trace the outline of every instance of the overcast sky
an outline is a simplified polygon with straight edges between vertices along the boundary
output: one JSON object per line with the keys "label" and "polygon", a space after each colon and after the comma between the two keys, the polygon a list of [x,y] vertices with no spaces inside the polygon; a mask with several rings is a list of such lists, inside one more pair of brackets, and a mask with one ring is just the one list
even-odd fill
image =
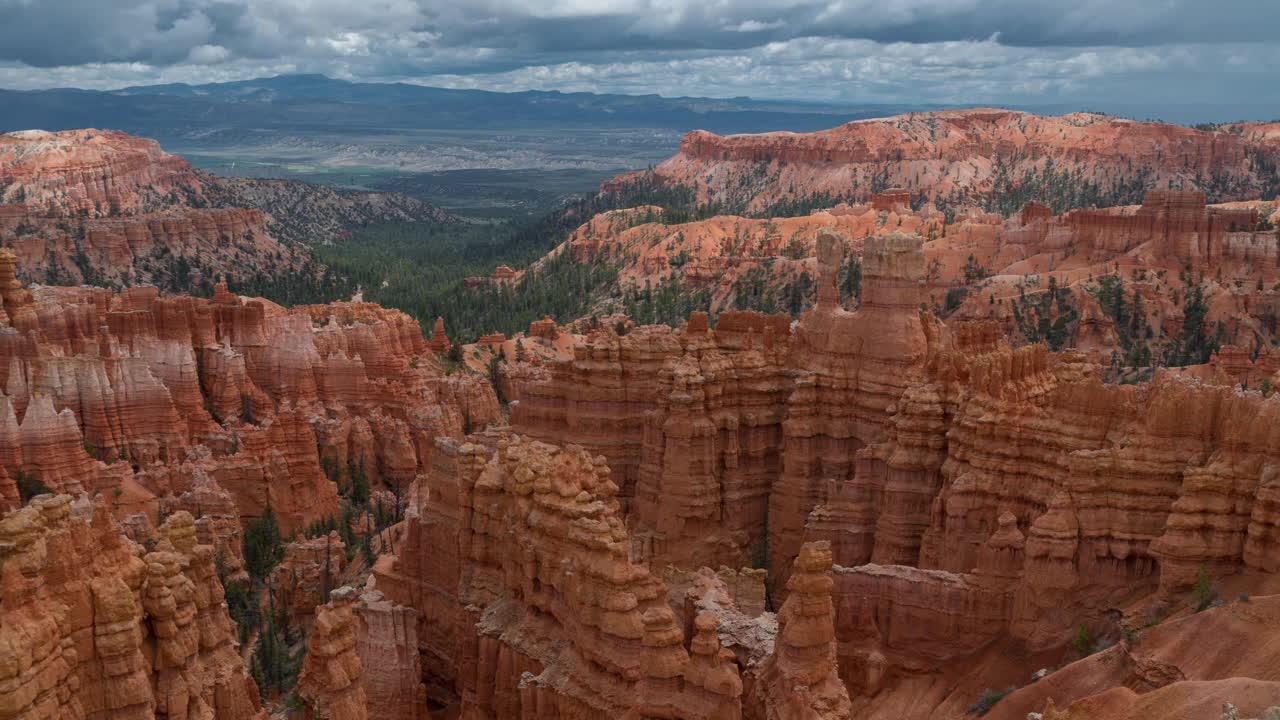
{"label": "overcast sky", "polygon": [[159,82],[211,82],[301,72],[368,81],[402,80],[432,85],[503,90],[548,89],[841,101],[970,104],[1062,103],[1079,106],[1246,103],[1280,115],[1280,0],[453,0],[0,0],[0,87],[25,89],[51,87],[107,88]]}

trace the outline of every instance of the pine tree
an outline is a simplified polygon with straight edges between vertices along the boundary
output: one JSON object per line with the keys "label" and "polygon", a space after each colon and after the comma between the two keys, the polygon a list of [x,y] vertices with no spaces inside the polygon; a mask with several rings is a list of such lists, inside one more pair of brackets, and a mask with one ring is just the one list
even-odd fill
{"label": "pine tree", "polygon": [[245,567],[251,576],[260,580],[266,577],[283,556],[283,547],[278,524],[271,505],[268,503],[262,515],[249,523],[244,534]]}

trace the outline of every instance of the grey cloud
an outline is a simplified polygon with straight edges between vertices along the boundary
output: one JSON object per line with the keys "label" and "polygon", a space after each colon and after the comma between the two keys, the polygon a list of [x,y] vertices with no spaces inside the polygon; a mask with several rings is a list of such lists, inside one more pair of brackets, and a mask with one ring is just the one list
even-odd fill
{"label": "grey cloud", "polygon": [[[399,53],[430,64],[433,54],[452,48],[479,46],[500,51],[498,61],[534,63],[630,51],[742,50],[772,42],[812,37],[832,37],[921,44],[998,37],[1003,44],[1018,46],[1144,46],[1177,43],[1270,42],[1280,18],[1280,4],[1247,0],[1120,2],[1113,0],[925,0],[806,0],[705,2],[700,0],[481,0],[473,3],[444,0],[77,0],[0,0],[0,58],[42,67],[102,62],[142,62],[159,66],[182,62],[195,47],[222,46],[237,58],[334,57],[345,52],[333,39],[343,33],[359,33],[371,52]],[[405,37],[428,32],[432,41],[403,43]]]}
{"label": "grey cloud", "polygon": [[1207,100],[1247,91],[1254,100],[1276,100],[1280,92],[1264,79],[1280,70],[1280,50],[1272,39],[1280,17],[1280,3],[1251,0],[1130,0],[539,0],[0,0],[0,86],[41,87],[60,85],[108,87],[155,82],[228,80],[282,72],[319,72],[348,79],[416,81],[500,89],[545,88],[638,92],[964,103],[1028,97],[1051,98],[1162,97],[1195,88]]}

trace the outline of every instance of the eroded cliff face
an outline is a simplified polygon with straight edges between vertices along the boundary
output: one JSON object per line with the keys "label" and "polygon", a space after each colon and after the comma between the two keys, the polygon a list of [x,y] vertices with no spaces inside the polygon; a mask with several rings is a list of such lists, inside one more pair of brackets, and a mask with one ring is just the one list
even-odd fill
{"label": "eroded cliff face", "polygon": [[[864,240],[872,235],[900,232],[932,238],[941,234],[945,215],[931,208],[913,212],[909,204],[896,201],[892,192],[873,194],[867,204],[838,206],[798,217],[757,218],[726,215],[690,222],[670,222],[659,207],[646,206],[602,213],[576,229],[553,253],[570,252],[577,261],[613,264],[619,268],[618,284],[622,287],[658,286],[667,281],[677,282],[688,292],[707,291],[712,312],[732,310],[747,286],[759,283],[779,297],[786,297],[782,289],[806,276],[816,277],[815,249],[818,235],[830,229],[845,239],[841,248],[847,257],[861,256]],[[974,217],[975,224],[988,218]]]}
{"label": "eroded cliff face", "polygon": [[[1268,349],[1277,338],[1279,237],[1270,218],[1276,212],[1274,202],[1255,201],[1209,205],[1203,192],[1191,190],[1151,190],[1133,197],[1140,205],[1072,210],[1056,216],[1048,207],[1032,201],[1011,217],[950,206],[945,214],[928,202],[916,207],[901,200],[901,191],[874,192],[865,203],[837,205],[795,217],[756,218],[725,215],[697,221],[672,222],[660,207],[646,206],[601,213],[582,225],[547,257],[569,252],[579,261],[612,265],[618,269],[617,291],[639,292],[644,287],[674,287],[703,299],[713,315],[742,308],[787,309],[795,318],[815,304],[819,264],[816,239],[826,231],[839,235],[841,307],[855,310],[861,302],[867,239],[897,233],[922,237],[924,261],[922,304],[949,321],[995,320],[1013,344],[1047,342],[1055,349],[1073,347],[1088,353],[1095,362],[1131,368],[1182,354],[1187,323],[1203,322],[1201,333],[1225,345],[1218,364],[1236,379],[1258,384],[1280,367]],[[1175,357],[1165,364],[1197,364],[1207,360]]]}
{"label": "eroded cliff face", "polygon": [[357,627],[353,609],[358,594],[353,588],[345,587],[333,592],[332,599],[316,608],[316,617],[313,629],[308,639],[306,656],[298,682],[298,694],[303,703],[303,717],[309,720],[320,718],[327,720],[363,720],[369,716],[366,702],[364,662],[357,650]]}
{"label": "eroded cliff face", "polygon": [[46,495],[0,519],[0,637],[1,706],[6,717],[21,718],[266,718],[257,691],[242,662],[214,566],[214,547],[197,544],[193,519],[187,512],[174,513],[160,529],[160,540],[150,552],[124,538],[104,503]]}
{"label": "eroded cliff face", "polygon": [[521,386],[521,401],[512,407],[512,424],[521,431],[551,442],[574,442],[606,456],[631,520],[636,557],[652,563],[744,565],[763,558],[769,478],[781,468],[780,444],[789,380],[781,373],[791,325],[786,317],[747,313],[723,313],[715,332],[706,327],[706,316],[696,314],[682,332],[663,327],[643,327],[620,338],[608,326],[575,350],[574,361],[552,365],[548,381]]}
{"label": "eroded cliff face", "polygon": [[[464,445],[442,440],[435,465],[407,518],[408,534],[397,556],[382,557],[374,573],[376,588],[390,600],[415,608],[429,694],[438,702],[457,704],[466,717],[586,718],[605,713],[627,718],[849,717],[843,687],[829,682],[811,698],[769,700],[768,707],[791,703],[800,716],[765,710],[766,704],[744,703],[744,695],[764,674],[799,673],[803,685],[821,684],[833,669],[820,658],[835,656],[830,615],[796,609],[793,627],[775,639],[770,623],[741,613],[722,583],[708,577],[702,609],[677,616],[667,601],[667,588],[657,576],[629,559],[632,545],[624,524],[617,489],[605,460],[576,446],[558,447],[501,431],[472,436]],[[805,568],[817,578],[805,588],[831,602],[820,549]],[[776,651],[789,653],[784,660],[770,661]]]}
{"label": "eroded cliff face", "polygon": [[[270,508],[286,539],[314,523],[339,519],[338,487],[365,482],[389,518],[400,516],[417,474],[431,463],[437,437],[460,436],[468,419],[481,427],[501,416],[492,388],[483,377],[442,373],[416,323],[401,313],[358,302],[290,309],[233,295],[221,283],[213,300],[163,296],[153,289],[27,288],[15,279],[13,255],[0,252],[0,387],[0,502],[8,512],[0,524],[0,560],[4,579],[0,626],[9,674],[0,691],[4,717],[133,717],[262,718],[257,688],[246,672],[219,578],[247,580],[243,526]],[[372,598],[360,604],[358,624],[350,625],[351,609],[317,612],[332,590],[351,580],[343,541],[332,533],[290,544],[269,582],[273,608],[281,608],[295,627],[314,627],[315,661],[360,647],[367,653],[395,652],[416,629],[414,610]],[[425,717],[426,696],[416,663],[377,665],[368,684],[371,706],[409,719]],[[363,678],[322,690],[315,678],[322,668],[305,673],[300,698],[323,700],[366,688]]]}
{"label": "eroded cliff face", "polygon": [[[511,421],[518,431],[556,443],[579,437],[608,460],[625,499],[633,561],[653,567],[767,566],[771,605],[784,614],[796,582],[790,571],[804,542],[827,542],[836,565],[832,583],[839,673],[858,712],[870,717],[961,716],[985,688],[1024,684],[1037,664],[1062,656],[1074,633],[1139,635],[1151,616],[1184,606],[1215,578],[1252,592],[1273,593],[1277,534],[1274,501],[1276,396],[1236,386],[1231,374],[1266,373],[1266,361],[1229,358],[1195,369],[1160,370],[1150,382],[1134,385],[1104,384],[1103,370],[1083,352],[1052,353],[1042,345],[1010,346],[999,322],[941,321],[921,308],[927,270],[920,238],[893,234],[866,239],[862,304],[856,312],[844,311],[835,281],[842,239],[818,234],[818,305],[792,326],[762,316],[723,314],[714,330],[697,314],[680,331],[641,327],[621,338],[605,329],[578,346],[577,356],[523,387]],[[1189,671],[1154,680],[1150,689],[1196,678]],[[1269,678],[1260,660],[1239,673],[1256,680]]]}
{"label": "eroded cliff face", "polygon": [[656,177],[695,188],[702,202],[738,203],[755,212],[779,201],[825,193],[838,198],[858,188],[897,187],[931,198],[962,199],[990,191],[1001,170],[1020,178],[1030,167],[1040,172],[1050,160],[1058,172],[1078,173],[1107,193],[1138,178],[1139,168],[1146,168],[1144,178],[1156,187],[1194,187],[1206,177],[1221,177],[1226,186],[1215,200],[1248,199],[1269,186],[1270,178],[1252,159],[1259,156],[1274,158],[1275,142],[1268,142],[1261,130],[1247,132],[1205,131],[1158,123],[1140,122],[1087,113],[1050,117],[997,109],[972,109],[918,113],[854,122],[822,132],[720,136],[699,130],[685,135],[678,154],[655,168]]}
{"label": "eroded cliff face", "polygon": [[[416,323],[403,314],[358,302],[287,310],[263,301],[240,299],[221,286],[213,301],[161,296],[152,288],[137,288],[118,293],[92,288],[23,288],[12,279],[12,256],[0,256],[0,279],[9,269],[10,289],[4,293],[8,326],[0,329],[0,464],[8,477],[0,479],[9,506],[17,500],[16,480],[26,477],[59,492],[101,492],[120,516],[147,511],[155,522],[162,497],[199,514],[211,537],[232,538],[238,521],[259,516],[270,505],[287,533],[338,513],[337,485],[357,473],[396,492],[401,502],[439,435],[461,436],[466,417],[481,427],[499,416],[493,391],[482,378],[443,375]],[[234,541],[229,554],[240,557]]]}

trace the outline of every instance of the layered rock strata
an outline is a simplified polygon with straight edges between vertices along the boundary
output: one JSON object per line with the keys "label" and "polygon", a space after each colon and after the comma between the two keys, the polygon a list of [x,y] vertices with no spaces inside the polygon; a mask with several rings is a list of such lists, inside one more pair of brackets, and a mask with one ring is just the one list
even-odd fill
{"label": "layered rock strata", "polygon": [[123,537],[103,502],[73,501],[67,496],[43,495],[0,520],[0,577],[4,590],[0,607],[1,706],[7,718],[70,717],[147,718],[151,717],[265,718],[256,689],[241,659],[214,566],[214,548],[197,543],[194,521],[187,512],[174,513],[159,529],[160,542],[150,553]]}
{"label": "layered rock strata", "polygon": [[405,196],[339,190],[300,182],[220,177],[197,171],[183,159],[163,151],[157,142],[112,131],[86,129],[57,132],[29,131],[0,134],[0,245],[15,252],[22,277],[34,281],[128,285],[154,283],[173,288],[206,287],[223,275],[241,281],[300,274],[318,276],[323,272],[305,250],[308,244],[336,239],[349,228],[375,221],[444,221],[449,217],[439,209]]}
{"label": "layered rock strata", "polygon": [[[146,287],[116,293],[92,288],[37,288],[32,294],[17,286],[7,297],[8,326],[0,329],[0,463],[10,482],[0,479],[0,489],[25,476],[59,492],[103,492],[123,511],[156,510],[155,497],[184,497],[178,504],[193,512],[210,505],[200,519],[216,537],[233,536],[232,518],[253,519],[271,505],[286,533],[337,513],[336,483],[348,483],[353,472],[363,473],[370,483],[386,485],[402,503],[414,476],[426,465],[436,435],[461,435],[467,419],[481,426],[498,417],[497,400],[483,378],[444,374],[434,362],[417,324],[405,315],[362,302],[298,307],[288,311],[261,300],[243,300],[221,288],[215,301],[163,296]],[[0,255],[0,279],[9,266]],[[234,508],[225,505],[222,490],[234,501]],[[13,504],[15,491],[0,491]]]}
{"label": "layered rock strata", "polygon": [[[605,712],[628,718],[667,717],[693,720],[765,717],[760,707],[743,705],[745,686],[769,663],[770,673],[799,673],[800,657],[835,656],[829,613],[815,615],[808,606],[830,607],[830,577],[822,574],[822,551],[803,567],[815,574],[813,583],[798,582],[813,596],[803,611],[796,600],[792,630],[785,635],[787,659],[772,661],[772,632],[741,658],[721,643],[720,620],[709,608],[690,617],[688,631],[666,600],[667,590],[659,579],[627,558],[631,547],[605,460],[572,446],[561,448],[498,431],[473,437],[466,445],[442,441],[434,469],[408,517],[408,535],[397,556],[383,558],[374,571],[376,587],[389,599],[415,608],[420,620],[418,636],[431,695],[481,717],[583,718]],[[828,690],[844,693],[838,682],[827,682],[822,693],[794,702],[821,717],[848,717],[848,704],[828,703]],[[750,625],[721,589],[719,609],[734,618],[734,629]],[[806,630],[827,622],[827,636]],[[805,675],[806,686],[818,681]]]}
{"label": "layered rock strata", "polygon": [[357,651],[356,624],[353,610],[358,594],[354,588],[344,587],[334,591],[331,600],[317,608],[316,619],[307,643],[307,650],[296,691],[303,703],[303,717],[307,720],[363,720],[369,716],[366,704],[364,666]]}
{"label": "layered rock strata", "polygon": [[1103,192],[1118,192],[1123,184],[1141,180],[1157,187],[1195,187],[1206,178],[1217,177],[1218,200],[1248,199],[1269,186],[1263,165],[1254,158],[1275,158],[1276,144],[1256,132],[1203,131],[1153,122],[1140,122],[1087,113],[1050,117],[997,109],[968,109],[918,113],[856,121],[818,133],[768,133],[727,137],[697,130],[684,136],[678,154],[655,168],[657,178],[694,187],[701,202],[741,203],[754,212],[779,201],[820,194],[843,195],[851,188],[867,191],[879,184],[910,188],[928,198],[975,198],[991,191],[1001,170],[1020,178],[1026,170],[1042,171],[1048,161],[1054,169],[1096,183]]}
{"label": "layered rock strata", "polygon": [[417,636],[417,615],[414,609],[386,600],[380,592],[373,590],[363,592],[354,606],[356,622],[356,649],[364,668],[366,703],[369,717],[391,720],[427,720],[429,710],[427,690],[422,681],[423,676]]}
{"label": "layered rock strata", "polygon": [[[1110,385],[1085,353],[1051,353],[1042,345],[1009,346],[998,322],[942,322],[920,309],[927,270],[919,238],[889,235],[866,240],[862,304],[856,312],[844,311],[836,283],[842,239],[818,235],[819,303],[786,333],[773,332],[768,351],[758,331],[727,340],[737,316],[725,313],[714,330],[698,315],[679,331],[640,327],[621,338],[605,330],[580,345],[574,360],[550,366],[547,378],[529,383],[511,417],[517,430],[563,442],[578,434],[613,465],[616,484],[635,487],[626,505],[633,561],[653,567],[757,563],[768,568],[772,608],[789,599],[789,569],[805,541],[826,541],[837,565],[833,587],[839,675],[861,707],[899,707],[920,677],[961,672],[965,662],[1003,647],[1029,654],[1060,652],[1078,627],[1103,633],[1117,613],[1184,601],[1203,580],[1245,573],[1243,583],[1266,583],[1275,571],[1274,428],[1277,397],[1233,386],[1230,375],[1162,370],[1148,384]],[[909,716],[951,712],[960,701],[931,688]],[[754,528],[735,535],[742,515],[752,513]],[[677,604],[677,620],[687,625],[694,613]],[[1009,667],[992,659],[991,677],[1002,677]],[[755,515],[763,500],[768,522]]]}

